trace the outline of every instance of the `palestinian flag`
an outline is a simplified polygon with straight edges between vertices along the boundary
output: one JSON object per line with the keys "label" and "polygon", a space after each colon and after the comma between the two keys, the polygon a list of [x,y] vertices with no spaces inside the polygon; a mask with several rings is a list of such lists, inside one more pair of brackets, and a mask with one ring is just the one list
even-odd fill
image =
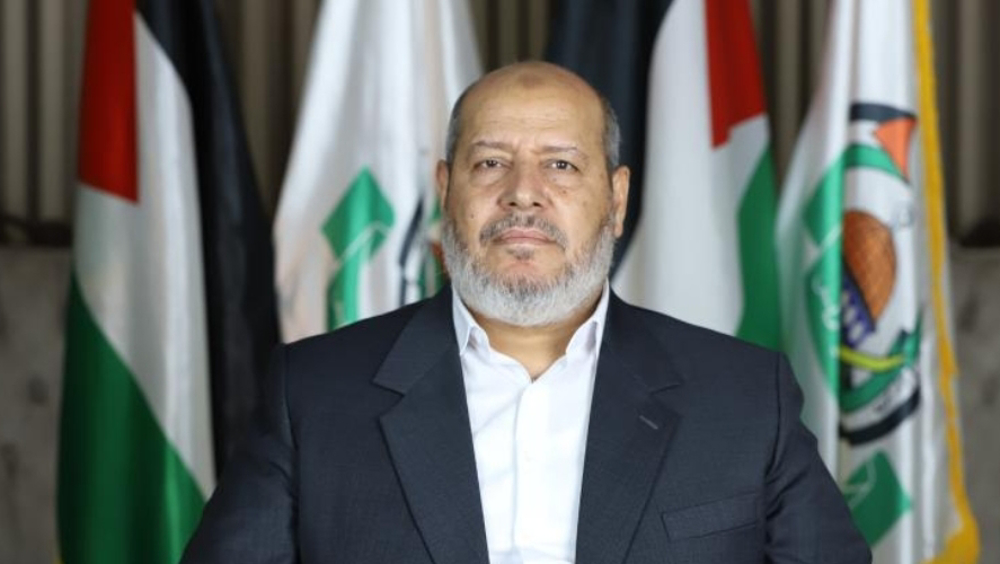
{"label": "palestinian flag", "polygon": [[[773,348],[778,346],[778,310],[773,230],[775,210],[774,177],[765,104],[749,6],[744,0],[674,0],[664,12],[648,55],[634,57],[638,62],[648,58],[650,69],[636,69],[635,76],[648,72],[645,124],[623,119],[623,139],[632,139],[643,124],[645,137],[642,175],[633,175],[632,192],[641,193],[641,211],[634,205],[628,212],[638,221],[631,240],[623,240],[624,255],[613,280],[615,289],[628,301]],[[627,117],[636,114],[637,95],[615,109]],[[643,18],[649,15],[626,1],[633,11],[619,16]],[[597,81],[599,90],[614,93],[618,87]],[[638,41],[624,41],[625,48],[636,49]],[[638,18],[631,27],[640,29],[646,24]],[[627,24],[617,23],[609,29],[628,29]]]}
{"label": "palestinian flag", "polygon": [[434,188],[434,171],[437,160],[443,156],[445,132],[451,106],[463,89],[481,74],[467,3],[463,0],[347,0],[324,3],[319,14],[303,101],[275,224],[275,235],[282,335],[288,342],[388,311],[437,291],[439,270],[431,248],[438,217]]}
{"label": "palestinian flag", "polygon": [[843,489],[855,521],[873,549],[875,563],[975,563],[979,551],[977,528],[965,494],[949,305],[948,274],[928,0],[838,1],[831,4],[825,56],[819,85],[797,144],[783,192],[777,228],[785,346],[806,395],[805,419],[819,439],[822,456]]}
{"label": "palestinian flag", "polygon": [[776,270],[772,240],[775,209],[774,177],[765,104],[749,7],[743,0],[676,0],[666,14],[653,47],[650,72],[642,217],[614,280],[616,289],[629,300],[700,325],[773,347],[778,345]]}
{"label": "palestinian flag", "polygon": [[[209,323],[205,310],[234,311],[220,302],[219,287],[246,300],[270,299],[266,229],[252,181],[233,99],[227,85],[210,1],[90,0],[80,126],[79,182],[76,201],[75,241],[67,324],[67,345],[59,460],[58,513],[60,552],[63,563],[176,563],[214,485],[212,422],[210,416],[209,367],[245,357],[236,348],[222,345],[217,323]],[[265,338],[243,340],[267,346],[266,301],[244,317],[255,321],[234,331]],[[262,294],[250,283],[227,284],[263,268]],[[238,267],[205,259],[227,249],[237,252]],[[228,361],[217,361],[219,350],[232,353]],[[253,370],[243,373],[252,386]]]}

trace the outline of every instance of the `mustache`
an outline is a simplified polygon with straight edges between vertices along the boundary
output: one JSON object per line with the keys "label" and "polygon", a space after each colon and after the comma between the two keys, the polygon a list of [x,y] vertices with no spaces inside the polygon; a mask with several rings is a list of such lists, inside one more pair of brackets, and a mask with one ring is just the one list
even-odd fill
{"label": "mustache", "polygon": [[534,215],[519,213],[513,213],[483,227],[479,236],[480,243],[485,244],[500,236],[509,229],[517,228],[538,230],[558,245],[565,249],[568,243],[565,233],[553,224],[544,219]]}

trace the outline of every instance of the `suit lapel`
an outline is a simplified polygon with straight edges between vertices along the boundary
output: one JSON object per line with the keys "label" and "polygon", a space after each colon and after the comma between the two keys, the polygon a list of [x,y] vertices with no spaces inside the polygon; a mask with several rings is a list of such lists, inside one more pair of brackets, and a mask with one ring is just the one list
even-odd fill
{"label": "suit lapel", "polygon": [[[373,382],[404,395],[381,419],[382,429],[409,506],[432,558],[438,564],[488,564],[488,554],[466,396],[451,315],[451,292],[447,289],[418,310],[400,335]],[[656,397],[657,392],[681,384],[681,376],[663,349],[669,345],[652,338],[636,310],[612,294],[598,365],[589,424],[578,523],[576,559],[577,564],[616,564],[623,561],[659,473],[679,416]]]}
{"label": "suit lapel", "polygon": [[398,403],[381,418],[382,429],[401,484],[413,516],[434,562],[438,564],[488,564],[488,555],[466,397],[451,315],[451,292],[447,288],[418,311],[401,334],[375,378],[374,382],[404,395]]}
{"label": "suit lapel", "polygon": [[612,294],[598,365],[588,431],[578,525],[576,559],[577,564],[616,564],[623,561],[661,468],[663,459],[679,419],[678,414],[656,399],[656,391],[681,384],[680,375],[663,352],[665,344],[655,340],[644,327],[644,322],[634,309]]}

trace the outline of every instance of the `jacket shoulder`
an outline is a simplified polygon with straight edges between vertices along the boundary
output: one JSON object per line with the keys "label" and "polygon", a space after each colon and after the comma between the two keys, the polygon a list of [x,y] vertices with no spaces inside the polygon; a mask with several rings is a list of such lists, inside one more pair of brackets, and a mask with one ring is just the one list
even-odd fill
{"label": "jacket shoulder", "polygon": [[278,347],[278,353],[283,359],[286,377],[293,380],[310,379],[310,375],[327,375],[332,372],[343,375],[353,374],[366,379],[370,377],[386,357],[396,340],[413,317],[430,300],[423,300],[384,314],[362,320],[329,332],[295,341]]}
{"label": "jacket shoulder", "polygon": [[683,356],[697,355],[699,363],[710,361],[714,358],[738,362],[745,367],[748,363],[752,365],[762,363],[773,369],[776,359],[780,355],[776,351],[715,330],[693,324],[663,313],[624,303],[641,322],[646,330],[652,334],[654,338],[675,354]]}

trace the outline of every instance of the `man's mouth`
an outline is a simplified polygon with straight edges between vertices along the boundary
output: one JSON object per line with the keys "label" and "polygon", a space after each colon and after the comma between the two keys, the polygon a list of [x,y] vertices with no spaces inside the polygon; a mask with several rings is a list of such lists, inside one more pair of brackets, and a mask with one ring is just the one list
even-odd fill
{"label": "man's mouth", "polygon": [[556,226],[538,217],[523,215],[511,215],[493,223],[484,228],[480,234],[480,240],[482,244],[492,243],[505,244],[521,244],[536,245],[555,244],[563,248],[566,248],[566,237]]}
{"label": "man's mouth", "polygon": [[549,244],[554,241],[547,235],[538,229],[512,228],[501,232],[493,240],[503,244]]}

